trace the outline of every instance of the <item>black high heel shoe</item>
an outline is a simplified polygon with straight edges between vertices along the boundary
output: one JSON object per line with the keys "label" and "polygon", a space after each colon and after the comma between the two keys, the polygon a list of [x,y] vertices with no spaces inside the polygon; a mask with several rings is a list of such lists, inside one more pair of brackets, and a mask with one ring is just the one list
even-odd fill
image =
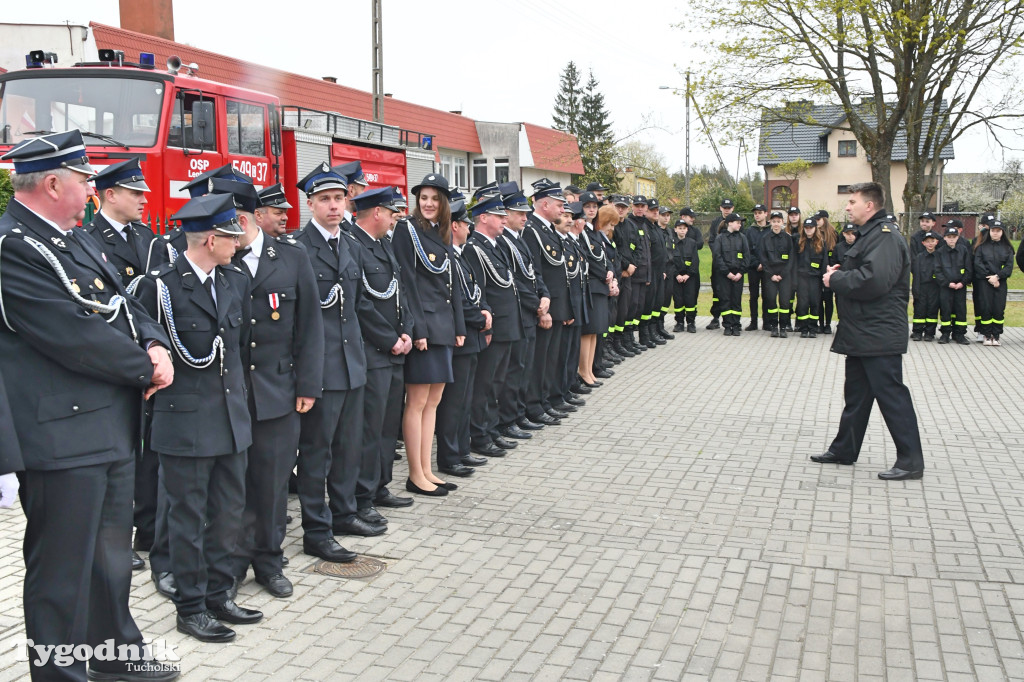
{"label": "black high heel shoe", "polygon": [[444,482],[440,483],[437,483],[438,487],[446,489],[449,491],[453,491],[458,489],[458,485],[454,483],[448,482]]}
{"label": "black high heel shoe", "polygon": [[409,479],[406,480],[406,490],[411,493],[427,496],[446,496],[449,492],[448,488],[440,486],[431,491],[425,490],[420,488]]}

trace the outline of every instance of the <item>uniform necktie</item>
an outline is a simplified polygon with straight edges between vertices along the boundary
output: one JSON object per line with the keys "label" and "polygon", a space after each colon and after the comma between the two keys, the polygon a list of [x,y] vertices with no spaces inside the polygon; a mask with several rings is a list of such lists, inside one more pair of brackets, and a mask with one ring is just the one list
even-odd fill
{"label": "uniform necktie", "polygon": [[337,255],[338,253],[338,247],[339,237],[333,237],[328,240],[328,244],[334,254]]}
{"label": "uniform necktie", "polygon": [[214,288],[214,275],[212,272],[211,275],[206,279],[204,283],[204,287],[208,292],[216,307],[217,301]]}

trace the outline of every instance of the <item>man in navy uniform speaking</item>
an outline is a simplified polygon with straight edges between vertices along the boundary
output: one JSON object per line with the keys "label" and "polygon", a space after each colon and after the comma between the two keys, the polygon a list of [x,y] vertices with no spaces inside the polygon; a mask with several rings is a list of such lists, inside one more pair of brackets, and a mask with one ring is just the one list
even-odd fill
{"label": "man in navy uniform speaking", "polygon": [[[73,229],[84,214],[92,172],[79,130],[34,137],[19,144],[2,158],[14,161],[14,197],[0,221],[0,365],[22,455],[21,461],[7,461],[0,472],[1,504],[6,504],[16,470],[27,521],[23,550],[26,567],[24,597],[26,636],[37,646],[98,646],[106,641],[143,648],[142,636],[128,609],[135,453],[140,446],[143,398],[171,384],[174,375],[168,351],[169,339],[151,317],[127,295],[117,272],[88,232]],[[88,674],[95,679],[174,679],[178,670],[159,665],[147,672],[131,672],[130,662],[90,660]],[[43,666],[37,648],[30,648],[30,673],[34,680],[86,680],[86,663],[78,660],[66,666],[57,666],[52,655]]]}

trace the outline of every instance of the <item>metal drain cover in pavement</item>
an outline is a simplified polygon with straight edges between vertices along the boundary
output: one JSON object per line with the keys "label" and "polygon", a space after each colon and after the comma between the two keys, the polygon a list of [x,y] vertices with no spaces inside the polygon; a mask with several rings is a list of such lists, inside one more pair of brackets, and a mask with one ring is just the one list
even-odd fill
{"label": "metal drain cover in pavement", "polygon": [[337,563],[325,561],[318,561],[313,568],[313,572],[330,577],[342,579],[361,578],[368,578],[376,575],[385,570],[386,566],[384,562],[368,557],[360,555],[354,561],[347,563]]}

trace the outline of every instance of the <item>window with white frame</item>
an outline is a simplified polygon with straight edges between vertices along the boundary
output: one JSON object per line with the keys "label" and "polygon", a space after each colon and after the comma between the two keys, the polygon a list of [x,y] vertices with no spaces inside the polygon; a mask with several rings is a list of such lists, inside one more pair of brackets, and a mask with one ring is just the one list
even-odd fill
{"label": "window with white frame", "polygon": [[510,167],[509,158],[497,158],[494,160],[495,172],[495,182],[500,183],[508,182],[509,180]]}
{"label": "window with white frame", "polygon": [[450,178],[450,184],[455,187],[468,188],[467,177],[467,165],[465,156],[455,156],[453,159],[453,171],[451,176],[445,176]]}
{"label": "window with white frame", "polygon": [[440,154],[440,173],[447,179],[451,182],[453,166],[453,156],[446,154]]}
{"label": "window with white frame", "polygon": [[487,184],[487,159],[473,159],[473,180],[472,187],[480,187]]}

